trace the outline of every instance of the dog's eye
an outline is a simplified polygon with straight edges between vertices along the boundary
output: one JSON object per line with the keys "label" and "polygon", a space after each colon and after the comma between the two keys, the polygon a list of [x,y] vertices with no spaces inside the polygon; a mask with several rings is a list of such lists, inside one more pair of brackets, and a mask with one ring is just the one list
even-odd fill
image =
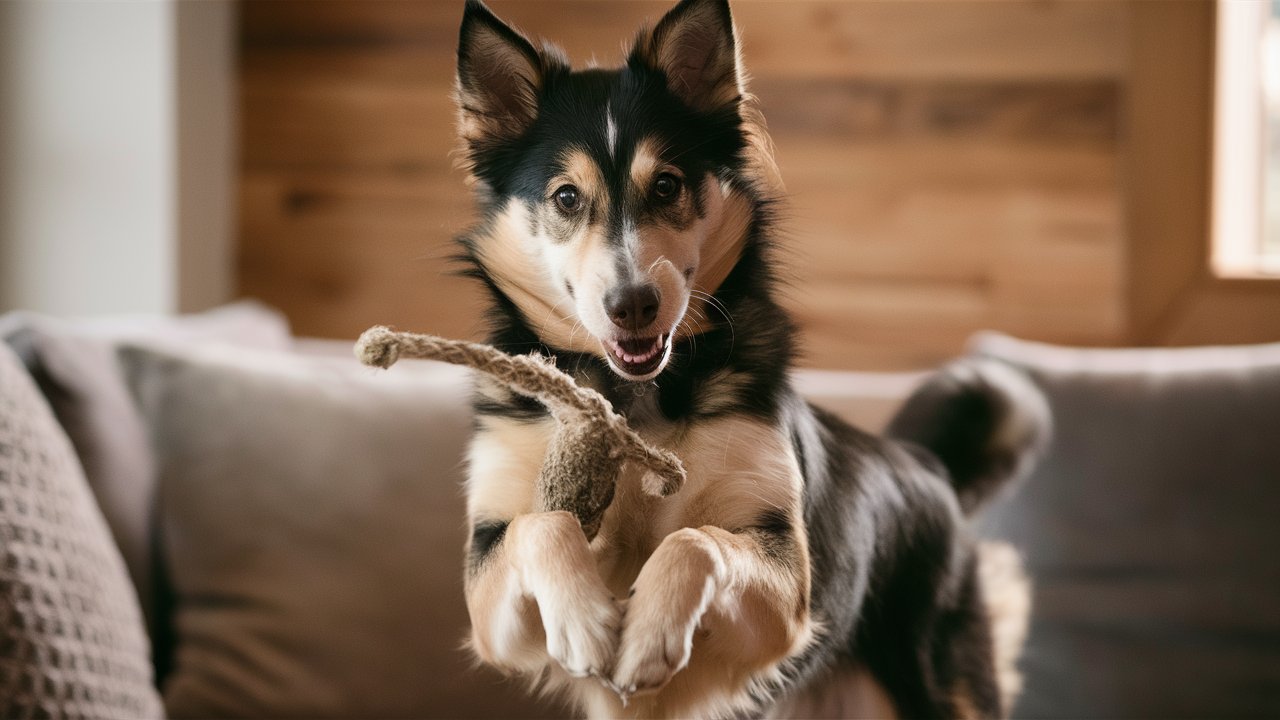
{"label": "dog's eye", "polygon": [[669,199],[675,196],[678,192],[680,188],[680,179],[674,175],[667,173],[663,173],[656,178],[653,185],[653,193],[657,198],[664,199]]}
{"label": "dog's eye", "polygon": [[555,191],[554,198],[557,205],[561,210],[567,213],[572,212],[578,209],[580,202],[579,191],[574,185],[563,185]]}

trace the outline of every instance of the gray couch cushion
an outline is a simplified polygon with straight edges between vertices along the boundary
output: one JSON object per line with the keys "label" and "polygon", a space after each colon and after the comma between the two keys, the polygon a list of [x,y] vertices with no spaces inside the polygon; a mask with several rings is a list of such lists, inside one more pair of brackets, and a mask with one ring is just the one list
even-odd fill
{"label": "gray couch cushion", "polygon": [[159,698],[153,686],[148,644],[136,598],[124,566],[68,440],[19,359],[0,342],[0,718],[145,718],[162,716]]}
{"label": "gray couch cushion", "polygon": [[1182,350],[1077,350],[986,336],[975,342],[974,352],[1000,358],[1030,370],[1049,397],[1055,416],[1055,438],[1047,459],[1030,481],[988,512],[983,520],[987,533],[1010,540],[1023,551],[1035,588],[1033,622],[1025,656],[1026,690],[1015,714],[1024,717],[1235,717],[1280,715],[1280,410],[1280,345]]}
{"label": "gray couch cushion", "polygon": [[473,668],[461,646],[467,622],[461,584],[464,507],[461,495],[461,456],[470,425],[467,376],[450,366],[405,361],[385,373],[360,367],[353,358],[308,358],[290,354],[208,349],[189,355],[131,348],[121,355],[152,432],[159,470],[160,528],[176,603],[177,662],[164,687],[167,708],[174,717],[501,717],[539,714],[520,688]]}
{"label": "gray couch cushion", "polygon": [[151,629],[164,665],[166,631],[162,596],[165,589],[154,582],[151,529],[155,469],[147,443],[147,431],[126,388],[115,354],[115,344],[124,341],[183,346],[223,344],[280,349],[291,346],[288,323],[280,313],[253,301],[243,301],[203,313],[178,317],[124,317],[72,322],[20,311],[0,317],[0,338],[18,354],[50,404],[60,425],[70,438],[90,486],[125,561]]}

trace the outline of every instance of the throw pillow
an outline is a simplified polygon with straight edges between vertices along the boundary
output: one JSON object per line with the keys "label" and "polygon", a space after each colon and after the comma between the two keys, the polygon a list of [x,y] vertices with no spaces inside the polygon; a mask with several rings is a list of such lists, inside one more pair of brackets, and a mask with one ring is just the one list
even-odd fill
{"label": "throw pillow", "polygon": [[148,644],[139,607],[120,555],[90,491],[70,443],[18,358],[0,343],[0,718],[162,718],[160,700],[153,686]]}

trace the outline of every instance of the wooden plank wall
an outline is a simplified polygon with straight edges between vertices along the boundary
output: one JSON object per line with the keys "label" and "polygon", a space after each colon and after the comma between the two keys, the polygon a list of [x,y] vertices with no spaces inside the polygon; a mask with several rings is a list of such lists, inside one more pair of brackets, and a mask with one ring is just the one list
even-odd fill
{"label": "wooden plank wall", "polygon": [[[1120,177],[1128,8],[1122,1],[769,2],[734,0],[754,92],[761,98],[792,198],[787,238],[792,254],[788,300],[805,327],[806,364],[816,367],[890,369],[928,366],[960,351],[969,333],[987,327],[1054,342],[1107,345],[1125,341],[1125,213]],[[471,208],[459,173],[451,169],[453,109],[449,97],[460,2],[250,0],[241,11],[241,156],[239,290],[285,309],[299,334],[349,338],[374,322],[468,337],[480,332],[477,294],[468,282],[446,274],[451,236],[466,225]],[[557,40],[575,61],[614,62],[642,19],[660,16],[667,2],[493,1],[494,10],[530,33]]]}

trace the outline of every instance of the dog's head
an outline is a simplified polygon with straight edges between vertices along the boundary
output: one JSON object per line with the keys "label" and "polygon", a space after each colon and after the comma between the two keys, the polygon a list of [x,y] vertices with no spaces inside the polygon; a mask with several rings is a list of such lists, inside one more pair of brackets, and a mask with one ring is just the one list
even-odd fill
{"label": "dog's head", "polygon": [[573,71],[555,48],[537,47],[490,12],[482,3],[472,0],[466,4],[458,51],[458,94],[463,160],[485,203],[487,220],[467,241],[473,259],[540,337],[554,347],[602,355],[617,374],[630,381],[650,380],[662,372],[670,358],[673,336],[697,333],[702,302],[708,301],[739,256],[752,209],[735,178],[753,138],[742,114],[744,91],[732,21],[726,0],[683,0],[652,28],[641,31],[621,69]]}

